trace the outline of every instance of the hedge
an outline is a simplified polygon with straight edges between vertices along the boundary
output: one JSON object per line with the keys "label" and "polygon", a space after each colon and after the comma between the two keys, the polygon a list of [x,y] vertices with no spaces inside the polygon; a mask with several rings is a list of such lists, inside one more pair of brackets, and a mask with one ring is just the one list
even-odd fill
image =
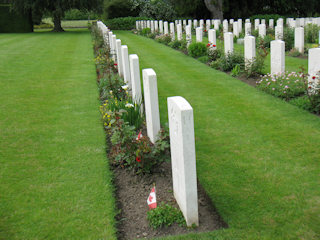
{"label": "hedge", "polygon": [[33,25],[32,21],[31,12],[29,13],[19,13],[19,14],[12,11],[11,10],[11,6],[8,4],[0,4],[0,32],[3,33],[16,33],[33,32]]}
{"label": "hedge", "polygon": [[104,21],[105,25],[112,30],[131,30],[135,28],[136,28],[136,21],[139,20],[150,20],[150,19],[143,17],[122,17],[120,18],[108,19]]}

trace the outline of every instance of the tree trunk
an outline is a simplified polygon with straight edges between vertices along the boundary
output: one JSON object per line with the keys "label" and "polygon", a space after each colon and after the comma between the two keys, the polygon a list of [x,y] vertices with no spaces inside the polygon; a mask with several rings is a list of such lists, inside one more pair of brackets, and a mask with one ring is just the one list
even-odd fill
{"label": "tree trunk", "polygon": [[61,15],[59,11],[55,11],[53,14],[53,19],[54,27],[53,32],[62,32],[64,31],[61,25]]}
{"label": "tree trunk", "polygon": [[222,5],[223,0],[204,0],[205,4],[207,8],[211,13],[211,17],[214,19],[220,19],[221,21],[223,20],[223,16]]}

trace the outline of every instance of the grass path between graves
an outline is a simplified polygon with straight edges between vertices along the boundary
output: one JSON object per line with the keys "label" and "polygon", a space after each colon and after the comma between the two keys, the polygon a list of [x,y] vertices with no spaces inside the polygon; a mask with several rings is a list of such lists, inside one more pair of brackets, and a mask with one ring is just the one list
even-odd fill
{"label": "grass path between graves", "polygon": [[197,165],[197,173],[200,181],[213,201],[220,214],[229,225],[227,229],[197,235],[193,234],[181,237],[172,237],[168,239],[320,239],[319,221],[320,207],[319,169],[320,149],[320,118],[287,103],[270,95],[264,93],[224,73],[213,69],[192,58],[161,44],[157,43],[153,40],[124,31],[114,31],[123,44],[128,45],[130,53],[138,54],[141,68],[153,68],[157,74],[161,123],[167,122],[167,106],[166,99],[170,96],[183,96],[194,108]]}
{"label": "grass path between graves", "polygon": [[75,30],[62,33],[47,32],[24,34],[0,34],[0,41],[0,187],[0,239],[115,239],[115,230],[113,189],[105,151],[105,138],[100,120],[98,94],[96,83],[96,77],[91,38],[89,30]]}

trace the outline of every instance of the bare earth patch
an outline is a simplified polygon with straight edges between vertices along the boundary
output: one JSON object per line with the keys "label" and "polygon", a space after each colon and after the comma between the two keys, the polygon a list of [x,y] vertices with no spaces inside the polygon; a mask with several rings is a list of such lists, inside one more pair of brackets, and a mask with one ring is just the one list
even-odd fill
{"label": "bare earth patch", "polygon": [[198,184],[199,227],[193,228],[182,227],[176,224],[169,227],[166,227],[155,229],[149,226],[147,218],[148,206],[146,201],[154,182],[156,185],[156,195],[158,204],[162,202],[168,203],[173,206],[178,207],[173,195],[171,168],[171,163],[165,163],[152,175],[138,176],[132,172],[118,168],[113,169],[114,171],[114,183],[116,187],[116,193],[117,205],[120,212],[117,217],[118,225],[118,239],[130,239],[149,238],[170,235],[177,235],[195,232],[206,232],[215,230],[221,228],[227,227],[227,225],[218,214],[209,198],[206,194],[202,187]]}

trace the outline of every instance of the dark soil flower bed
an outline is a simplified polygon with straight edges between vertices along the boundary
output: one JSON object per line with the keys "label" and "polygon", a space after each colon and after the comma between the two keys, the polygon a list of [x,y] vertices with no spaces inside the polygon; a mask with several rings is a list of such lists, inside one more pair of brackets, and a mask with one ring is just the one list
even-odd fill
{"label": "dark soil flower bed", "polygon": [[171,163],[164,163],[151,175],[137,175],[131,171],[119,168],[113,168],[114,174],[114,182],[116,189],[117,206],[120,211],[117,217],[118,225],[118,239],[129,239],[150,238],[171,235],[176,235],[199,232],[204,232],[213,231],[218,229],[227,227],[227,225],[219,215],[211,201],[199,183],[198,184],[198,196],[199,218],[199,227],[193,228],[182,227],[177,224],[171,225],[173,226],[154,229],[148,225],[147,214],[149,209],[147,203],[147,198],[155,182],[156,186],[156,195],[158,204],[162,201],[178,208],[178,206],[173,195],[171,168]]}

